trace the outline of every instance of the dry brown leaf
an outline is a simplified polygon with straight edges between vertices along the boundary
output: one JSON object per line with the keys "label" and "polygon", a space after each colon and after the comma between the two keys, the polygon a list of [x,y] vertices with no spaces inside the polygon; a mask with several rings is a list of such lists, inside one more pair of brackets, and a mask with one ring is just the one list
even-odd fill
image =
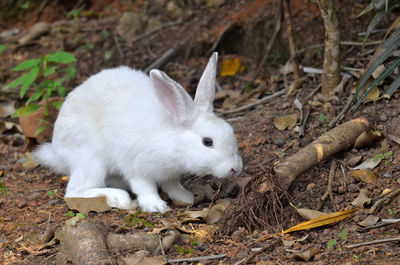
{"label": "dry brown leaf", "polygon": [[354,156],[350,158],[345,161],[345,164],[351,167],[353,167],[359,163],[362,159],[363,156],[361,155],[356,155],[358,156]]}
{"label": "dry brown leaf", "polygon": [[356,140],[354,144],[354,147],[357,148],[365,146],[371,145],[381,138],[382,136],[383,138],[382,132],[381,134],[378,130],[374,131],[370,129],[368,129],[368,130],[360,134],[360,135]]}
{"label": "dry brown leaf", "polygon": [[[378,87],[375,87],[367,96],[364,100],[363,103],[365,103],[371,101],[375,102],[376,101],[379,99],[379,91]],[[372,77],[370,78],[369,78],[359,92],[358,97],[360,97],[367,88],[368,90],[368,88],[373,81],[374,83],[374,79]],[[356,82],[352,88],[352,93],[354,94],[358,85],[358,82]],[[361,72],[361,76],[362,74],[364,72]]]}
{"label": "dry brown leaf", "polygon": [[327,214],[328,213],[321,212],[319,211],[306,208],[296,208],[291,202],[290,205],[295,208],[298,213],[304,218],[308,220],[311,220],[322,216]]}
{"label": "dry brown leaf", "polygon": [[375,183],[376,177],[375,173],[372,170],[368,169],[359,169],[361,170],[356,170],[352,172],[352,177],[358,181],[366,183]]}
{"label": "dry brown leaf", "polygon": [[280,233],[266,237],[255,240],[258,242],[277,236],[292,232],[297,231],[305,230],[336,223],[346,218],[352,214],[354,212],[358,210],[356,209],[353,209],[349,210],[345,210],[323,215],[317,218],[301,223],[286,230]]}
{"label": "dry brown leaf", "polygon": [[26,163],[25,161],[22,166],[27,170],[31,170],[39,166],[39,165],[35,160],[33,154],[29,152],[26,152],[25,155],[26,159]]}
{"label": "dry brown leaf", "polygon": [[361,189],[359,194],[357,198],[352,202],[352,205],[358,208],[364,208],[364,204],[369,203],[371,202],[371,198],[369,198],[370,194],[369,190]]}
{"label": "dry brown leaf", "polygon": [[319,249],[316,249],[313,248],[309,249],[299,253],[295,253],[294,256],[295,259],[306,261],[310,261],[315,255],[321,252]]}
{"label": "dry brown leaf", "polygon": [[233,180],[242,190],[247,184],[248,183],[249,183],[252,178],[253,177],[236,177],[238,178],[234,178]]}
{"label": "dry brown leaf", "polygon": [[[393,191],[390,189],[384,189],[381,194],[381,196],[384,196]],[[0,175],[1,177],[1,173]]]}
{"label": "dry brown leaf", "polygon": [[360,226],[367,227],[375,224],[379,221],[379,217],[374,215],[370,215],[368,216],[362,221],[358,223]]}
{"label": "dry brown leaf", "polygon": [[306,190],[307,191],[313,192],[312,191],[314,188],[316,184],[315,183],[311,183],[307,185]]}
{"label": "dry brown leaf", "polygon": [[297,122],[297,115],[298,114],[294,113],[292,114],[291,114],[280,117],[274,119],[274,124],[277,129],[282,131],[287,129],[292,130],[295,126]]}
{"label": "dry brown leaf", "polygon": [[294,245],[294,243],[299,242],[301,242],[307,239],[309,235],[309,234],[306,235],[298,239],[291,240],[287,240],[283,238],[282,237],[282,242],[285,247],[290,247]]}
{"label": "dry brown leaf", "polygon": [[295,91],[295,90],[299,89],[304,82],[305,80],[305,78],[299,78],[301,79],[297,79],[291,84],[287,93],[287,95],[289,95]]}
{"label": "dry brown leaf", "polygon": [[64,197],[64,199],[69,209],[77,210],[81,213],[85,214],[85,215],[91,211],[98,212],[98,213],[107,211],[111,209],[111,207],[107,204],[105,195],[100,197],[85,198],[73,197]]}

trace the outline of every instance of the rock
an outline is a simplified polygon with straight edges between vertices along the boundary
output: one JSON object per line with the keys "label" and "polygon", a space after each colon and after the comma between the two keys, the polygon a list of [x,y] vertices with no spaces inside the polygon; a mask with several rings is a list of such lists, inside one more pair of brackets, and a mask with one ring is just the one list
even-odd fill
{"label": "rock", "polygon": [[359,190],[357,184],[352,183],[348,185],[347,186],[347,191],[351,193],[357,193]]}
{"label": "rock", "polygon": [[279,147],[282,147],[285,143],[286,141],[285,140],[281,138],[278,138],[274,140],[274,144]]}
{"label": "rock", "polygon": [[145,31],[145,25],[147,20],[147,16],[133,12],[125,12],[121,17],[118,24],[117,29],[118,34],[126,40],[129,41],[139,34]]}
{"label": "rock", "polygon": [[381,112],[379,117],[380,121],[384,122],[388,120],[388,116],[383,112]]}

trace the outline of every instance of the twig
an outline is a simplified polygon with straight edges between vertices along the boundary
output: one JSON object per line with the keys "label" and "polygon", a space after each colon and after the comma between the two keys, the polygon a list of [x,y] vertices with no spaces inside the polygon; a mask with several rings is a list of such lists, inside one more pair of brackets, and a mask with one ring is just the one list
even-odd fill
{"label": "twig", "polygon": [[291,57],[290,58],[291,63],[292,61],[293,68],[293,72],[295,79],[296,80],[300,78],[300,72],[299,67],[297,61],[296,48],[293,33],[293,29],[290,11],[289,5],[289,1],[287,0],[282,0],[283,2],[284,18],[285,18],[288,36],[290,52]]}
{"label": "twig", "polygon": [[169,264],[170,263],[179,262],[190,262],[203,261],[213,259],[218,259],[223,258],[227,256],[227,254],[221,254],[219,255],[204,256],[198,257],[186,258],[168,259]]}
{"label": "twig", "polygon": [[208,50],[206,54],[207,56],[211,54],[217,47],[221,40],[224,34],[231,28],[232,24],[232,22],[229,22],[221,32],[220,34],[214,43],[212,47]]}
{"label": "twig", "polygon": [[134,38],[130,41],[131,44],[142,39],[152,35],[163,29],[177,25],[180,25],[184,23],[181,21],[175,21],[173,22],[169,22],[162,25],[140,35]]}
{"label": "twig", "polygon": [[344,170],[344,168],[342,164],[340,164],[343,176],[343,185],[346,189],[347,186],[346,181],[346,174]]}
{"label": "twig", "polygon": [[368,245],[383,243],[389,242],[400,241],[400,236],[398,236],[398,237],[382,239],[365,242],[359,243],[354,244],[346,245],[347,248],[353,248]]}
{"label": "twig", "polygon": [[304,102],[308,102],[319,90],[321,88],[321,84],[320,83],[317,87],[312,90],[310,94],[307,95],[304,101]]}
{"label": "twig", "polygon": [[225,114],[230,114],[238,112],[252,108],[256,106],[264,103],[268,101],[273,98],[283,95],[286,93],[286,89],[283,89],[271,95],[263,97],[262,99],[257,100],[257,101],[240,107],[232,110],[223,111],[220,113]]}
{"label": "twig", "polygon": [[307,110],[303,120],[300,127],[300,131],[299,136],[302,137],[305,135],[305,126],[308,120],[310,113],[310,108],[307,108]]}
{"label": "twig", "polygon": [[165,251],[163,245],[161,238],[161,235],[159,235],[159,244],[161,251],[162,254],[165,262],[166,264],[168,261],[166,257]]}
{"label": "twig", "polygon": [[125,59],[120,46],[117,38],[116,31],[113,31],[113,39],[117,49],[118,53],[120,57],[120,62],[124,64],[125,64]]}
{"label": "twig", "polygon": [[327,189],[325,193],[321,198],[320,204],[318,208],[319,211],[322,208],[323,204],[328,196],[330,197],[331,202],[334,209],[334,211],[336,211],[336,207],[335,207],[333,198],[332,189],[333,178],[335,174],[336,166],[336,161],[334,160],[331,161],[329,176],[328,181],[328,185]]}
{"label": "twig", "polygon": [[343,108],[342,110],[335,119],[328,124],[328,129],[332,129],[336,124],[344,115],[350,108],[352,104],[354,98],[354,94],[351,94],[346,104]]}
{"label": "twig", "polygon": [[255,252],[254,252],[248,257],[236,263],[235,264],[235,265],[246,264],[250,263],[251,262],[253,258],[262,253],[272,248],[280,242],[281,238],[279,236],[278,238],[277,238],[270,244],[263,247]]}
{"label": "twig", "polygon": [[282,1],[279,1],[279,4],[277,13],[275,19],[275,26],[274,31],[270,39],[265,51],[264,55],[255,72],[252,79],[254,80],[259,74],[269,54],[275,39],[277,35],[280,30],[281,26],[282,8]]}

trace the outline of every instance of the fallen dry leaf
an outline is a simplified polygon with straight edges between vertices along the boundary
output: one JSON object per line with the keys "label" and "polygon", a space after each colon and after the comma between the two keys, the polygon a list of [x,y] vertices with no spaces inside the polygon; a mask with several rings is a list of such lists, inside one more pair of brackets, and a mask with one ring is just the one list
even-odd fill
{"label": "fallen dry leaf", "polygon": [[379,217],[374,215],[370,215],[368,216],[362,221],[358,223],[360,226],[367,227],[375,224],[379,221]]}
{"label": "fallen dry leaf", "polygon": [[358,208],[364,208],[364,204],[369,203],[371,202],[371,198],[369,198],[370,194],[369,190],[361,189],[359,194],[357,198],[352,202],[352,205]]}
{"label": "fallen dry leaf", "polygon": [[256,240],[255,242],[259,242],[261,241],[288,233],[296,231],[298,231],[310,229],[326,225],[328,225],[336,223],[346,218],[352,214],[354,212],[358,210],[356,209],[352,209],[350,210],[340,211],[328,214],[323,215],[317,218],[301,223],[286,230],[280,233],[262,238]]}
{"label": "fallen dry leaf", "polygon": [[320,211],[319,211],[306,208],[296,208],[291,202],[290,204],[291,206],[295,208],[298,213],[304,218],[308,220],[311,220],[322,216],[328,214]]}
{"label": "fallen dry leaf", "polygon": [[364,169],[372,169],[376,167],[381,162],[382,158],[378,157],[374,158],[370,158],[366,160],[362,163],[356,167],[352,168],[353,170]]}
{"label": "fallen dry leaf", "polygon": [[291,114],[280,117],[274,119],[274,124],[277,129],[282,131],[288,129],[288,130],[292,130],[295,126],[297,122],[297,115],[298,114],[295,113]]}
{"label": "fallen dry leaf", "polygon": [[320,253],[320,251],[321,250],[312,248],[310,249],[309,249],[299,253],[295,253],[294,256],[295,259],[306,261],[310,261],[316,254]]}
{"label": "fallen dry leaf", "polygon": [[222,62],[222,67],[220,75],[223,76],[232,76],[239,72],[243,72],[244,71],[244,67],[241,63],[240,59],[238,58],[234,58],[230,59],[227,59]]}
{"label": "fallen dry leaf", "polygon": [[[389,193],[393,191],[390,189],[384,189],[381,194],[381,196],[384,196]],[[1,173],[0,175],[1,177]]]}
{"label": "fallen dry leaf", "polygon": [[105,195],[100,197],[85,198],[73,197],[64,197],[64,199],[69,209],[71,209],[76,210],[85,215],[91,211],[98,212],[98,213],[107,211],[111,209],[111,207],[107,204]]}
{"label": "fallen dry leaf", "polygon": [[363,156],[361,155],[356,155],[358,156],[354,156],[350,158],[345,161],[345,164],[351,167],[353,167],[357,165],[362,159]]}
{"label": "fallen dry leaf", "polygon": [[299,78],[301,79],[297,79],[291,84],[287,93],[287,95],[289,95],[295,91],[295,90],[299,89],[304,82],[305,80],[305,78]]}
{"label": "fallen dry leaf", "polygon": [[39,166],[39,165],[35,160],[33,154],[29,152],[26,152],[25,154],[26,160],[23,164],[22,166],[27,170],[31,170]]}
{"label": "fallen dry leaf", "polygon": [[374,131],[370,129],[368,129],[368,130],[360,134],[356,140],[354,144],[354,147],[357,148],[365,146],[371,145],[381,138],[382,137],[383,137],[382,133],[376,130]]}
{"label": "fallen dry leaf", "polygon": [[352,172],[352,174],[353,178],[359,181],[366,183],[371,183],[369,184],[375,183],[376,177],[375,173],[372,170],[368,169],[360,169]]}
{"label": "fallen dry leaf", "polygon": [[307,239],[309,235],[309,234],[306,235],[298,239],[291,240],[287,240],[283,238],[282,237],[282,242],[285,247],[291,247],[297,242],[301,242]]}

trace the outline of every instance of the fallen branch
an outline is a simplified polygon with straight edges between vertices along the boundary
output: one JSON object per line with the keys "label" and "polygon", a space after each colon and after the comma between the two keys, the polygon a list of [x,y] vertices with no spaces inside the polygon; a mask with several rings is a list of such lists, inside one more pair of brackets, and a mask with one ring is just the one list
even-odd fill
{"label": "fallen branch", "polygon": [[354,244],[346,245],[347,248],[353,248],[368,245],[383,243],[390,242],[400,241],[400,236],[397,237],[384,239],[375,240],[366,242],[358,243]]}
{"label": "fallen branch", "polygon": [[205,260],[218,259],[223,258],[227,256],[226,254],[219,254],[221,255],[203,256],[199,257],[185,258],[169,259],[168,261],[169,263],[186,262],[207,261]]}
{"label": "fallen branch", "polygon": [[321,198],[321,200],[317,210],[321,210],[322,207],[327,197],[329,196],[333,207],[334,209],[334,211],[336,211],[336,207],[335,207],[333,198],[332,189],[333,178],[335,174],[336,166],[336,162],[337,161],[333,160],[331,162],[330,170],[329,174],[328,183],[327,189],[325,193]]}
{"label": "fallen branch", "polygon": [[365,118],[359,118],[347,122],[327,132],[295,154],[289,157],[275,166],[274,171],[280,179],[280,182],[285,189],[288,190],[292,182],[297,176],[323,160],[340,151],[353,145],[358,136],[369,128],[369,121]]}
{"label": "fallen branch", "polygon": [[257,100],[257,101],[240,107],[232,110],[222,111],[221,114],[231,114],[235,113],[252,108],[256,106],[264,103],[268,101],[273,98],[283,95],[286,93],[286,89],[283,89],[279,91],[274,93],[274,94],[266,96],[261,99]]}
{"label": "fallen branch", "polygon": [[134,38],[130,41],[130,45],[131,44],[145,38],[154,34],[163,29],[174,26],[183,24],[183,22],[181,21],[172,21],[174,22],[169,22],[162,25],[140,35]]}

